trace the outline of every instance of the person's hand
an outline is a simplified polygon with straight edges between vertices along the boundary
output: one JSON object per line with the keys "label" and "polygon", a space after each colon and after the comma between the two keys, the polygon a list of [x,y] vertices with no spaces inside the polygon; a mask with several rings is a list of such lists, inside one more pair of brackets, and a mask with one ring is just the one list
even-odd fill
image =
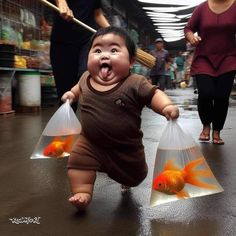
{"label": "person's hand", "polygon": [[65,100],[69,100],[70,104],[71,103],[73,102],[75,97],[74,93],[70,92],[72,91],[67,91],[66,94],[65,92],[61,98],[62,101],[65,102],[67,101]]}
{"label": "person's hand", "polygon": [[201,39],[201,37],[199,36],[194,35],[192,32],[188,32],[186,35],[186,38],[192,46],[196,46],[200,43]]}
{"label": "person's hand", "polygon": [[68,21],[72,20],[74,17],[72,10],[69,8],[66,1],[59,1],[58,6],[60,13],[60,14],[62,18]]}
{"label": "person's hand", "polygon": [[171,120],[169,119],[173,120],[177,119],[179,116],[179,110],[177,106],[173,105],[167,105],[162,111],[163,116],[165,116],[167,120]]}

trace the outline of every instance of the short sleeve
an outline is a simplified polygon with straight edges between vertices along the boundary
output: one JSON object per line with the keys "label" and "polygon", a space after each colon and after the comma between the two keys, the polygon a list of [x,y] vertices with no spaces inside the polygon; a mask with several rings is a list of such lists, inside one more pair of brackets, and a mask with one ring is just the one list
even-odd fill
{"label": "short sleeve", "polygon": [[143,105],[150,106],[151,101],[153,96],[154,96],[155,92],[158,88],[157,86],[153,85],[144,77],[140,78],[140,83],[138,89],[138,96],[140,101]]}

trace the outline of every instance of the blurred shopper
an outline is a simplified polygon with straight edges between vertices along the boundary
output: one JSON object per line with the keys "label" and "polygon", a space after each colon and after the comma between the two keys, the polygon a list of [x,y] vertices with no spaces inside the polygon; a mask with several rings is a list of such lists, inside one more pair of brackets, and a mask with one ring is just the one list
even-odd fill
{"label": "blurred shopper", "polygon": [[185,61],[184,74],[184,80],[188,86],[190,86],[192,81],[191,82],[191,77],[190,70],[192,62],[193,56],[193,51],[189,51],[191,52],[187,52]]}
{"label": "blurred shopper", "polygon": [[167,62],[169,61],[169,54],[167,50],[165,49],[164,48],[164,43],[162,39],[163,38],[157,38],[155,41],[155,49],[151,51],[151,53],[156,59],[156,63],[154,67],[152,69],[150,73],[150,77],[153,85],[158,85],[161,90],[163,91],[165,90],[166,80],[166,70],[165,72],[166,67],[165,67]]}
{"label": "blurred shopper", "polygon": [[171,67],[171,63],[169,60],[167,63],[166,61],[165,68],[165,87],[166,89],[170,89],[171,87],[171,69],[170,71]]}
{"label": "blurred shopper", "polygon": [[173,56],[170,56],[168,62],[167,61],[165,67],[166,73],[166,88],[169,89],[175,89],[176,87],[176,71],[177,67]]}
{"label": "blurred shopper", "polygon": [[177,66],[176,73],[176,81],[179,85],[183,80],[184,82],[184,72],[185,60],[183,55],[181,54],[184,52],[180,51],[179,51],[175,59],[175,62]]}
{"label": "blurred shopper", "polygon": [[[223,128],[226,119],[228,108],[230,95],[236,70],[236,2],[233,0],[209,0],[199,5],[194,11],[185,28],[186,40],[196,47],[193,60],[191,67],[191,75],[195,76],[198,89],[198,110],[201,121],[203,125],[203,129],[200,135],[199,139],[203,141],[208,141],[210,138],[211,123],[213,128],[212,137],[213,144],[224,144],[224,142],[220,136],[220,132]],[[197,35],[193,34],[197,32]]]}
{"label": "blurred shopper", "polygon": [[170,60],[170,73],[171,85],[171,89],[176,89],[176,72],[177,66],[173,57],[171,57]]}
{"label": "blurred shopper", "polygon": [[[93,28],[96,28],[96,23],[101,27],[106,27],[110,25],[104,16],[101,9],[101,1],[99,0],[90,1],[84,0],[55,0],[56,4],[60,10],[60,14],[55,13],[51,37],[50,57],[54,76],[59,99],[67,91],[77,83],[78,79],[87,68],[87,62],[88,46],[92,33],[86,29],[71,21],[73,17],[74,17]],[[73,111],[77,111],[77,102],[72,104]]]}

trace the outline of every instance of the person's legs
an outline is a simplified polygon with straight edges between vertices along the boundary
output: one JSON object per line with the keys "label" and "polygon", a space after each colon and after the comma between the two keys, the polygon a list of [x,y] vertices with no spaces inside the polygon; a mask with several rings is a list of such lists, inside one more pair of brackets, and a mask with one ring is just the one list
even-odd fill
{"label": "person's legs", "polygon": [[213,143],[218,144],[224,144],[223,140],[220,137],[220,132],[223,128],[226,118],[228,110],[229,102],[229,98],[234,80],[235,72],[231,72],[224,74],[216,78],[215,79],[215,88],[214,101],[213,122],[212,121],[213,127]]}
{"label": "person's legs", "polygon": [[166,76],[164,75],[159,75],[158,77],[158,81],[160,90],[164,91],[165,90],[166,80]]}
{"label": "person's legs", "polygon": [[198,91],[198,111],[200,119],[203,125],[203,129],[200,135],[199,140],[204,141],[208,141],[210,138],[210,124],[212,123],[213,117],[213,104],[214,88],[214,84],[213,77],[206,75],[198,75],[196,76],[196,80]]}
{"label": "person's legs", "polygon": [[[50,51],[50,58],[52,66],[53,73],[56,85],[59,102],[59,106],[60,105],[62,104],[61,99],[62,95],[67,91],[71,89],[78,81],[78,47],[76,48],[72,45],[66,45],[59,43],[52,42],[51,44]],[[75,112],[77,109],[77,103],[73,103],[72,107]]]}
{"label": "person's legs", "polygon": [[69,198],[69,202],[70,202],[78,208],[78,210],[84,210],[89,204],[92,199],[94,184],[96,177],[96,172],[92,170],[69,169],[68,171],[68,175],[71,189],[73,196]]}
{"label": "person's legs", "polygon": [[177,83],[179,88],[180,83],[182,80],[181,75],[181,71],[176,71],[176,85]]}
{"label": "person's legs", "polygon": [[171,83],[171,76],[167,75],[166,78],[166,87],[167,89],[171,89],[172,88]]}
{"label": "person's legs", "polygon": [[152,84],[153,85],[157,85],[158,82],[157,77],[158,76],[150,76]]}

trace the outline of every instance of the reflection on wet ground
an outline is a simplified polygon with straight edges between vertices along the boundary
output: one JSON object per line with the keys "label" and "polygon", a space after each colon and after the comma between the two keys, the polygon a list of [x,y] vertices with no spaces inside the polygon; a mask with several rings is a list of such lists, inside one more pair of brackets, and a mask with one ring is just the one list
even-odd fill
{"label": "reflection on wet ground", "polygon": [[195,236],[206,235],[210,236],[211,235],[215,235],[219,232],[220,224],[220,219],[219,221],[208,219],[200,219],[193,222],[188,222],[187,224],[182,222],[176,222],[170,223],[166,222],[162,222],[154,221],[156,220],[151,221],[152,235],[169,236],[173,236],[171,235],[178,236]]}
{"label": "reflection on wet ground", "polygon": [[[172,90],[166,90],[166,93],[171,96],[171,97],[175,104],[177,104],[177,105],[185,110],[192,111],[197,111],[197,104],[198,94],[194,94],[192,88],[186,88],[188,89]],[[229,107],[235,107],[236,105],[236,93],[234,92],[232,92],[229,101]],[[184,100],[182,94],[183,92],[185,95]]]}
{"label": "reflection on wet ground", "polygon": [[[167,90],[166,92],[171,98],[176,105],[181,108],[185,110],[194,111],[198,110],[197,109],[197,95],[193,93],[193,89],[178,89],[176,90]],[[183,100],[182,93],[184,92],[186,95]]]}
{"label": "reflection on wet ground", "polygon": [[[55,108],[43,109],[40,114],[17,114],[12,117],[1,119],[0,126],[0,145],[0,187],[1,191],[0,198],[0,234],[4,236],[29,236],[72,236],[76,235],[87,236],[212,236],[235,236],[236,228],[236,160],[235,156],[236,124],[235,120],[236,114],[236,99],[231,98],[227,120],[222,135],[226,144],[222,146],[214,146],[211,141],[204,143],[198,143],[207,162],[217,179],[225,191],[222,193],[163,204],[153,208],[149,206],[153,167],[159,141],[166,123],[166,119],[145,108],[142,115],[142,128],[144,135],[143,141],[145,148],[147,162],[149,170],[147,178],[136,188],[132,188],[130,193],[124,196],[120,193],[120,185],[110,179],[104,173],[98,173],[94,191],[94,197],[90,206],[84,214],[78,214],[74,208],[67,201],[70,194],[66,171],[66,165],[67,159],[57,160],[52,159],[42,160],[31,160],[30,156],[47,122],[55,111]],[[193,94],[193,89],[178,89],[166,91],[180,108],[180,114],[179,123],[183,129],[187,131],[197,140],[201,127],[196,108],[197,95]],[[39,224],[28,223],[14,224],[9,220],[15,218],[22,219],[22,217],[40,217]]]}

